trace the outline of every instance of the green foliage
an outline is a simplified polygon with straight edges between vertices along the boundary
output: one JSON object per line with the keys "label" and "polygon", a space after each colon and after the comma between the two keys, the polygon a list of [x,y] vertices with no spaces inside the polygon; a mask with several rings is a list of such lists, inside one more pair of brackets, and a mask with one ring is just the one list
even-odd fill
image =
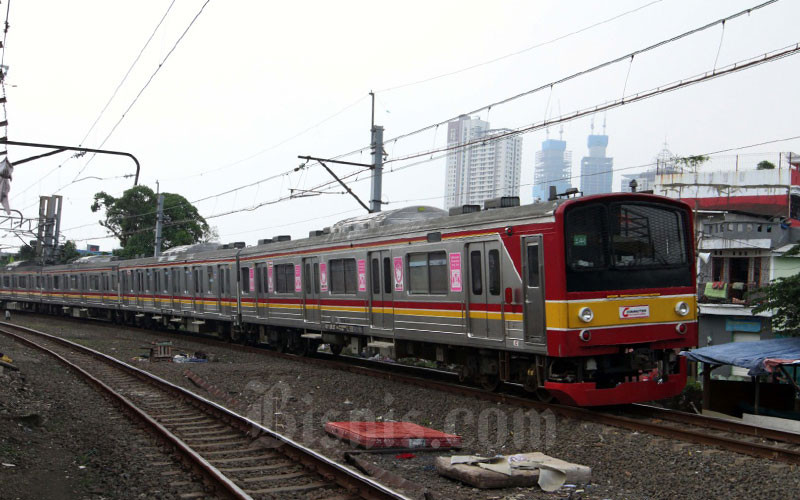
{"label": "green foliage", "polygon": [[774,332],[786,336],[800,336],[800,273],[790,277],[777,279],[767,286],[759,289],[752,301],[754,305],[753,315],[767,311],[772,311],[772,327]]}
{"label": "green foliage", "polygon": [[24,245],[20,247],[20,248],[14,260],[17,261],[32,261],[36,259],[36,253],[35,248],[29,245]]}
{"label": "green foliage", "polygon": [[775,164],[769,161],[765,160],[763,160],[757,164],[757,170],[761,170],[776,169]]}
{"label": "green foliage", "polygon": [[[106,220],[99,222],[119,239],[122,248],[113,252],[123,258],[132,258],[138,255],[152,256],[154,247],[157,204],[157,196],[151,188],[139,185],[126,190],[121,197],[116,198],[104,192],[96,193],[91,208],[94,213],[105,208]],[[209,232],[209,226],[193,205],[181,195],[164,192],[164,214],[162,234],[162,250],[181,245],[193,244],[204,239]]]}
{"label": "green foliage", "polygon": [[76,258],[80,256],[75,245],[74,241],[68,241],[60,247],[56,261],[56,264],[65,264]]}
{"label": "green foliage", "polygon": [[709,160],[709,156],[699,155],[693,155],[695,156],[677,157],[672,158],[677,166],[683,168],[688,168],[694,170],[701,165]]}

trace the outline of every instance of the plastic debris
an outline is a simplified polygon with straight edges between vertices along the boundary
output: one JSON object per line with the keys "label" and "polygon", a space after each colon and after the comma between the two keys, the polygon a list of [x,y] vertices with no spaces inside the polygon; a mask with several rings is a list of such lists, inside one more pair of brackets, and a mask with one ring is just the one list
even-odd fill
{"label": "plastic debris", "polygon": [[402,454],[395,455],[395,458],[403,460],[406,460],[416,458],[416,455],[412,453],[400,453]]}
{"label": "plastic debris", "polygon": [[13,467],[17,466],[15,464],[7,463],[2,463],[2,466],[7,467]]}

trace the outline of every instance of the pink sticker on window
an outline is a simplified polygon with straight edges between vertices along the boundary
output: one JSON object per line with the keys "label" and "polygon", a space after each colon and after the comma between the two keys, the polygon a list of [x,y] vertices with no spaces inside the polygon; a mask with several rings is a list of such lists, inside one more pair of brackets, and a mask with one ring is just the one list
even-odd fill
{"label": "pink sticker on window", "polygon": [[357,261],[358,283],[358,291],[362,292],[367,290],[366,281],[366,261],[362,259]]}
{"label": "pink sticker on window", "polygon": [[249,291],[254,293],[255,289],[255,280],[254,278],[255,274],[255,270],[253,267],[249,268]]}
{"label": "pink sticker on window", "polygon": [[404,291],[403,278],[403,261],[402,257],[394,257],[393,261],[394,267],[394,291]]}
{"label": "pink sticker on window", "polygon": [[450,290],[454,292],[461,292],[462,290],[461,253],[449,253],[450,277]]}
{"label": "pink sticker on window", "polygon": [[324,262],[320,262],[319,266],[319,270],[320,276],[319,275],[320,289],[321,292],[328,292],[327,269],[327,264]]}
{"label": "pink sticker on window", "polygon": [[268,289],[269,293],[273,293],[274,291],[273,268],[273,262],[269,261],[271,262],[267,262]]}
{"label": "pink sticker on window", "polygon": [[295,272],[295,291],[297,292],[301,292],[302,290],[301,270],[301,266],[297,265],[294,266]]}

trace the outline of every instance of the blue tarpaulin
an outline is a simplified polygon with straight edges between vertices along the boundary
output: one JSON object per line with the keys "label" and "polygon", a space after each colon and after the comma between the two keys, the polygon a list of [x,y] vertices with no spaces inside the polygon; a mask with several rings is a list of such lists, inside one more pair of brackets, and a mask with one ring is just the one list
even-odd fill
{"label": "blue tarpaulin", "polygon": [[771,367],[777,364],[788,364],[800,362],[800,338],[782,338],[752,342],[737,342],[710,346],[680,353],[689,360],[718,365],[730,365],[747,368],[750,376],[771,372]]}

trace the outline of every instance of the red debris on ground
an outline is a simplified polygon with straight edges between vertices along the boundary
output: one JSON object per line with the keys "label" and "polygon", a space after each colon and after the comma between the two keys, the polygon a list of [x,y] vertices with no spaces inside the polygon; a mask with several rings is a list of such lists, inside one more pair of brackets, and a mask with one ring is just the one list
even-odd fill
{"label": "red debris on ground", "polygon": [[345,422],[330,422],[325,424],[325,431],[338,438],[365,448],[461,448],[461,436],[449,434],[433,429],[408,422],[365,422],[347,421]]}

